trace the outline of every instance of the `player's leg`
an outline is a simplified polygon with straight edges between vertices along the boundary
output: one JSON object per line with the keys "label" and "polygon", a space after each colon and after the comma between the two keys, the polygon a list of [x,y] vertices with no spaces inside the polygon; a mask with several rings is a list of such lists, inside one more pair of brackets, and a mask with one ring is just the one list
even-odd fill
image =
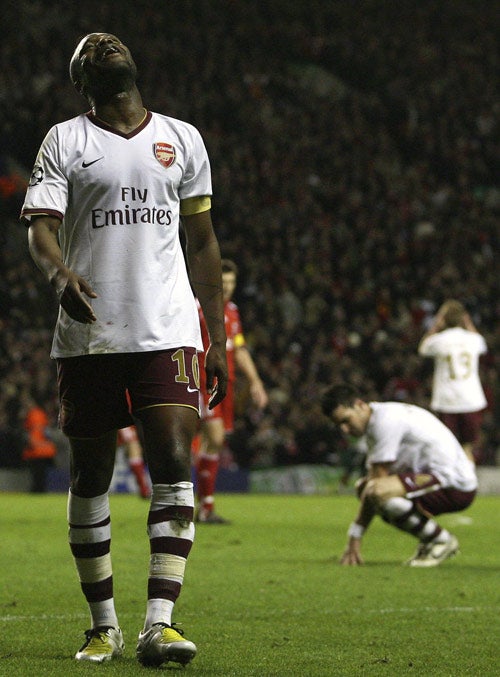
{"label": "player's leg", "polygon": [[224,447],[226,433],[223,417],[215,417],[203,420],[201,431],[201,442],[196,464],[197,476],[197,497],[198,507],[196,517],[196,522],[224,524],[228,521],[215,513],[215,496],[216,482],[221,453]]}
{"label": "player's leg", "polygon": [[133,475],[136,481],[140,496],[143,498],[150,498],[151,492],[149,480],[143,454],[142,446],[140,442],[136,426],[132,426],[119,431],[119,442],[125,447],[129,468]]}
{"label": "player's leg", "polygon": [[111,355],[86,355],[86,356],[57,360],[61,428],[70,441],[70,488],[68,498],[69,541],[82,589],[90,608],[92,627],[86,634],[86,642],[76,655],[77,660],[96,662],[106,661],[123,653],[123,641],[116,614],[113,595],[113,579],[110,550],[111,542],[110,514],[108,492],[113,472],[116,449],[116,430],[128,426],[131,422],[121,377],[122,357]]}
{"label": "player's leg", "polygon": [[111,526],[108,491],[113,472],[116,443],[116,430],[97,438],[80,439],[70,438],[71,462],[71,481],[68,502],[69,541],[83,593],[87,601],[91,616],[91,629],[86,632],[86,641],[76,656],[77,661],[103,662],[122,654],[124,645],[115,608],[113,592],[113,578],[110,549],[111,539]]}
{"label": "player's leg", "polygon": [[479,462],[482,456],[481,439],[484,411],[468,412],[461,415],[461,436],[459,439],[468,458],[475,463]]}
{"label": "player's leg", "polygon": [[33,458],[28,461],[28,466],[31,473],[31,477],[32,481],[30,491],[33,493],[45,493],[47,490],[47,475],[51,460],[47,458]]}
{"label": "player's leg", "polygon": [[393,475],[369,480],[364,491],[367,499],[372,500],[378,512],[384,520],[399,529],[419,539],[419,547],[416,554],[408,563],[412,566],[434,566],[453,554],[458,550],[458,543],[455,537],[440,526],[429,512],[422,509],[421,504],[417,499],[441,489],[439,482],[430,475],[418,474],[406,474],[401,476]]}
{"label": "player's leg", "polygon": [[133,414],[141,423],[145,453],[152,482],[152,493],[148,521],[148,530],[150,545],[150,558],[148,580],[148,595],[145,623],[139,635],[136,653],[140,662],[146,665],[157,665],[170,660],[185,664],[193,658],[196,652],[195,644],[184,639],[171,623],[173,608],[182,587],[186,562],[194,540],[194,497],[190,458],[192,441],[198,425],[199,407],[199,374],[197,353],[194,348],[185,347],[178,349],[135,354],[130,362],[130,377],[127,385]]}
{"label": "player's leg", "polygon": [[172,612],[182,587],[186,563],[194,538],[194,496],[190,473],[190,451],[198,420],[197,412],[193,407],[165,405],[146,408],[136,412],[142,423],[149,470],[152,481],[152,494],[148,520],[148,531],[150,542],[150,559],[148,583],[148,599],[144,627],[139,636],[136,655],[143,665],[159,665],[167,660],[186,664],[196,655],[196,646],[184,638],[172,625]]}

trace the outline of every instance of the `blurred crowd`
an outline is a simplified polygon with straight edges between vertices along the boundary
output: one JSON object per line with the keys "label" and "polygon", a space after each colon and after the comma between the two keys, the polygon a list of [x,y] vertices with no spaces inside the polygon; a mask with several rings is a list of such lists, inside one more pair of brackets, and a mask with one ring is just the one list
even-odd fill
{"label": "blurred crowd", "polygon": [[48,357],[56,309],[54,295],[29,258],[24,228],[17,221],[25,186],[37,150],[49,126],[85,111],[85,102],[71,88],[67,66],[77,40],[91,30],[114,32],[130,47],[140,73],[139,84],[146,107],[194,123],[201,131],[211,157],[214,189],[213,216],[223,255],[237,261],[240,271],[235,300],[240,308],[247,340],[271,399],[262,415],[249,407],[244,384],[240,383],[238,425],[230,443],[233,456],[241,466],[254,467],[307,462],[341,464],[345,448],[320,413],[318,398],[325,385],[344,378],[359,385],[364,396],[429,405],[432,365],[417,356],[417,344],[443,299],[461,299],[490,347],[480,371],[489,402],[478,461],[495,465],[499,441],[500,277],[495,263],[499,250],[498,123],[498,20],[495,4],[484,0],[441,0],[420,3],[362,0],[357,2],[208,0],[61,3],[23,0],[4,8],[4,24],[16,28],[4,33],[0,46],[0,199],[2,222],[0,318],[0,465],[16,464],[24,418],[30,407],[42,405],[55,428],[57,415],[54,366]]}

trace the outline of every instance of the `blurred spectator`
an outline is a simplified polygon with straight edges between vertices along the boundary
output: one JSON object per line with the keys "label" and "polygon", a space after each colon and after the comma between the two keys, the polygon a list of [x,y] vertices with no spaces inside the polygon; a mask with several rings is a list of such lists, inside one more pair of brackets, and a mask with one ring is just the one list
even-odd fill
{"label": "blurred spectator", "polygon": [[33,402],[26,414],[24,425],[26,432],[26,444],[22,453],[22,458],[26,463],[30,471],[31,477],[31,493],[43,493],[47,491],[48,469],[54,465],[54,461],[57,451],[56,445],[48,436],[48,428],[49,420],[47,415],[43,408]]}
{"label": "blurred spectator", "polygon": [[[318,0],[258,3],[193,0],[65,3],[22,2],[2,8],[4,23],[18,30],[6,32],[0,45],[0,119],[1,176],[29,175],[33,154],[48,126],[81,112],[80,98],[72,91],[65,68],[77,38],[90,30],[112,30],[143,56],[139,65],[141,89],[152,108],[193,122],[202,131],[212,162],[214,192],[213,215],[223,255],[237,261],[244,284],[234,297],[250,329],[246,341],[272,400],[265,417],[242,421],[232,442],[247,465],[282,462],[283,458],[323,463],[322,442],[310,444],[297,412],[307,412],[326,384],[353,380],[367,397],[398,399],[428,405],[433,371],[416,355],[418,343],[438,307],[447,297],[461,299],[490,348],[481,375],[488,402],[482,429],[483,463],[494,463],[499,445],[499,279],[494,256],[500,249],[498,221],[500,194],[497,183],[498,123],[496,12],[495,3],[445,0],[439,3],[326,3]],[[56,407],[46,356],[54,319],[54,300],[27,256],[25,234],[16,221],[20,200],[8,190],[0,195],[3,220],[0,255],[0,407],[8,405],[13,417],[23,390],[34,381],[52,415]]]}
{"label": "blurred spectator", "polygon": [[0,468],[20,468],[23,464],[22,460],[23,436],[18,428],[14,427],[10,424],[6,410],[0,408]]}

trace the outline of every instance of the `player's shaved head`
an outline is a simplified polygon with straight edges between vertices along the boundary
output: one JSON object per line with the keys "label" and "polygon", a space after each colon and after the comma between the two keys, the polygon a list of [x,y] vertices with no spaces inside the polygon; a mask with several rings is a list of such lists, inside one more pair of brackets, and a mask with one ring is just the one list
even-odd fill
{"label": "player's shaved head", "polygon": [[77,91],[82,92],[82,74],[83,76],[82,64],[80,60],[80,53],[85,43],[95,33],[91,33],[81,38],[75,49],[71,59],[69,68],[70,78]]}
{"label": "player's shaved head", "polygon": [[[135,82],[137,71],[136,66],[127,47],[113,34],[105,32],[92,32],[81,38],[76,47],[70,61],[69,70],[70,78],[77,91],[86,97],[94,99],[98,92],[102,95],[120,91],[122,89],[129,89]],[[107,57],[110,51],[115,55],[119,55],[119,59],[110,66]]]}

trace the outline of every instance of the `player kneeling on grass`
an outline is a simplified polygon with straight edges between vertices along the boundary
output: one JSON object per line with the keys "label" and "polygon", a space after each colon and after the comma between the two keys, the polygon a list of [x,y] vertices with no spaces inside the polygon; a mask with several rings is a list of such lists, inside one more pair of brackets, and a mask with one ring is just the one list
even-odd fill
{"label": "player kneeling on grass", "polygon": [[471,504],[476,494],[477,482],[474,463],[470,461],[453,433],[430,412],[417,406],[396,402],[367,402],[360,398],[356,390],[348,384],[339,384],[329,388],[322,396],[322,410],[345,434],[365,439],[367,476],[358,481],[357,490],[361,503],[358,514],[348,531],[348,543],[340,562],[346,565],[362,565],[361,538],[376,514],[389,524],[417,538],[419,543],[416,553],[406,564],[415,567],[433,567],[458,552],[458,539],[434,521],[436,515],[464,510]]}

